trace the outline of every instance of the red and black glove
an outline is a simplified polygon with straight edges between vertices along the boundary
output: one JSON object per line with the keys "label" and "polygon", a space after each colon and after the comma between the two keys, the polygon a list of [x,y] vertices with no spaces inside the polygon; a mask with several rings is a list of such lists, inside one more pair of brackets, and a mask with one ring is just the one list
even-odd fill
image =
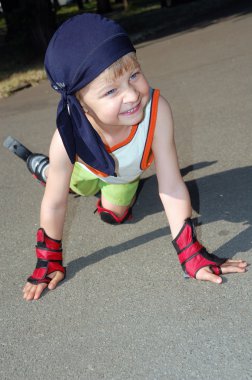
{"label": "red and black glove", "polygon": [[42,283],[50,284],[51,278],[47,276],[53,272],[58,271],[62,272],[65,278],[66,269],[62,264],[62,251],[61,240],[55,240],[49,237],[45,232],[43,228],[39,228],[37,232],[37,243],[36,247],[37,263],[35,270],[32,274],[27,280],[29,282],[36,285]]}
{"label": "red and black glove", "polygon": [[209,254],[207,251],[197,240],[196,234],[192,220],[189,218],[186,219],[184,224],[177,236],[172,242],[177,252],[179,260],[183,270],[187,274],[191,277],[196,278],[197,273],[200,269],[205,267],[209,267],[214,274],[219,275],[222,273],[220,266],[228,259],[224,258],[220,258],[213,254]]}

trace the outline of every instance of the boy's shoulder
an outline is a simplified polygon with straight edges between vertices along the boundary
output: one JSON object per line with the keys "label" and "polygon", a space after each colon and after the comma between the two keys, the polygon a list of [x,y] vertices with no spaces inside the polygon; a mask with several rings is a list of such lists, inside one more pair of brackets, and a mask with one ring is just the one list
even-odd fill
{"label": "boy's shoulder", "polygon": [[166,98],[162,95],[160,94],[158,98],[157,110],[155,128],[153,144],[156,141],[158,145],[163,142],[161,141],[166,141],[171,139],[173,135],[173,120],[171,108],[169,103]]}
{"label": "boy's shoulder", "polygon": [[62,164],[62,165],[70,163],[70,162],[66,149],[64,145],[58,129],[56,129],[51,141],[49,152],[50,162],[58,162]]}
{"label": "boy's shoulder", "polygon": [[160,93],[158,101],[157,118],[157,123],[160,122],[170,120],[172,119],[172,113],[170,105],[166,98]]}

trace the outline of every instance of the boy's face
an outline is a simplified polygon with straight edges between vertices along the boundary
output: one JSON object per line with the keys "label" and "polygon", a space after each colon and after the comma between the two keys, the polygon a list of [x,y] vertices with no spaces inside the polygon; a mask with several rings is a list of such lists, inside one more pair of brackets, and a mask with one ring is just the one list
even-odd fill
{"label": "boy's face", "polygon": [[117,78],[111,78],[107,69],[88,85],[79,91],[77,96],[89,120],[94,123],[100,128],[106,130],[112,130],[113,127],[124,126],[131,126],[139,123],[144,118],[144,111],[149,99],[149,86],[139,66],[133,69],[134,70],[123,71],[122,75]]}

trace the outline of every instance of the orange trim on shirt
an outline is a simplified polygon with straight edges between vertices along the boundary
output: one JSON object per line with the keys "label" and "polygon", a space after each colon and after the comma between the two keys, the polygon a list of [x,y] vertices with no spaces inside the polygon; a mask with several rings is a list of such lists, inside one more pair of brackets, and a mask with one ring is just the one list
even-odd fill
{"label": "orange trim on shirt", "polygon": [[108,177],[108,174],[105,173],[94,168],[90,166],[86,163],[83,162],[83,163],[90,171],[96,175],[103,177]]}
{"label": "orange trim on shirt", "polygon": [[131,131],[129,135],[126,139],[119,143],[118,143],[111,147],[107,145],[105,145],[106,149],[109,152],[107,153],[111,153],[116,150],[130,143],[131,141],[134,137],[136,133],[138,127],[138,123],[137,125],[132,126]]}
{"label": "orange trim on shirt", "polygon": [[153,153],[151,149],[155,130],[157,115],[158,107],[158,103],[160,92],[159,90],[154,90],[153,92],[151,110],[151,114],[150,118],[148,134],[147,137],[144,150],[143,155],[140,166],[142,170],[145,170],[150,166],[153,161],[154,157]]}

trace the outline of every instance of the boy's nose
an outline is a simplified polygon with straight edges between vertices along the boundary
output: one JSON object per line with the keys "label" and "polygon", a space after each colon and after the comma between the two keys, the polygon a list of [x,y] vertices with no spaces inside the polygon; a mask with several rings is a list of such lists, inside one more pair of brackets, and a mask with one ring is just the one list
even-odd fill
{"label": "boy's nose", "polygon": [[130,86],[125,90],[124,99],[124,103],[133,103],[137,101],[139,96],[139,92],[132,86]]}

